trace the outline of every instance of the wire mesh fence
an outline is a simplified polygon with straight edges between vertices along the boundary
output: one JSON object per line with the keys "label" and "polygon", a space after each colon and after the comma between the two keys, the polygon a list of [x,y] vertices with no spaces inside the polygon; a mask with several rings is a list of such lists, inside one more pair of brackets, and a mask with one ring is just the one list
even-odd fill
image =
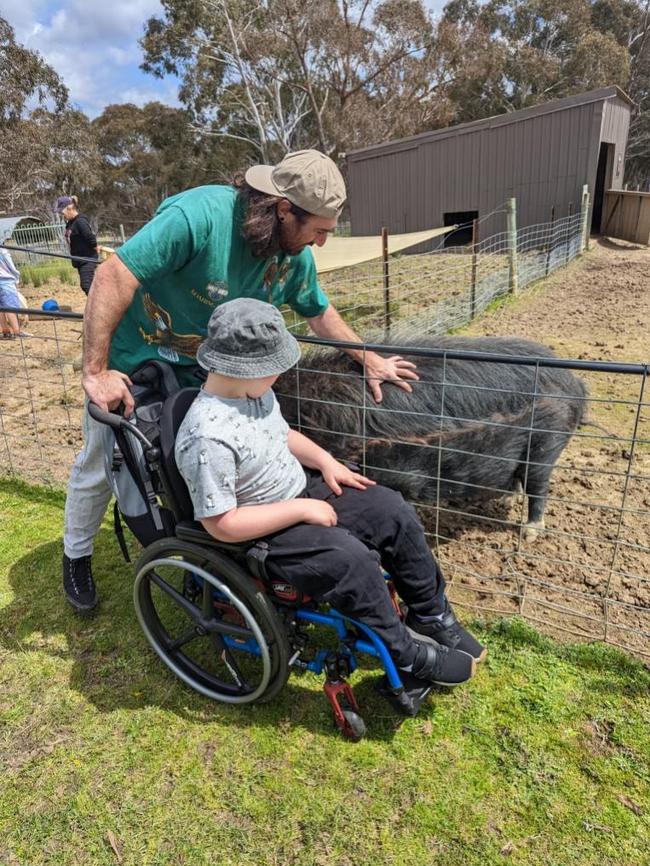
{"label": "wire mesh fence", "polygon": [[[417,474],[427,491],[410,497],[416,504],[447,577],[452,599],[485,614],[520,614],[548,632],[606,641],[650,658],[650,413],[646,366],[575,361],[567,363],[588,386],[588,423],[579,427],[553,465],[544,527],[531,531],[526,510],[532,498],[518,495],[494,468],[513,464],[512,455],[485,451],[489,443],[528,438],[527,452],[516,461],[522,483],[549,461],[530,453],[530,436],[543,434],[542,414],[524,419],[501,417],[486,419],[470,412],[455,418],[443,399],[435,411],[401,408],[404,417],[415,416],[434,434],[447,424],[481,424],[486,445],[473,449],[429,436],[408,442],[408,456],[399,453],[399,436],[389,444],[390,463],[382,467],[382,479],[398,487]],[[517,231],[515,248],[507,231],[465,247],[449,245],[426,254],[391,257],[388,275],[381,260],[326,275],[321,282],[334,303],[363,335],[378,331],[396,345],[404,334],[437,335],[464,324],[513,289],[513,251],[518,291],[570,262],[583,251],[583,214],[575,214]],[[4,341],[0,346],[0,474],[63,486],[81,442],[82,392],[78,381],[83,316],[73,313],[48,314],[30,310],[30,340]],[[379,470],[370,443],[376,410],[365,388],[354,454],[371,474]],[[335,437],[350,405],[336,397],[335,375],[322,369],[318,398],[332,413],[328,433]],[[443,461],[470,465],[479,459],[483,471],[460,484],[443,473]],[[540,388],[538,378],[528,394],[534,408],[540,400],[561,402],[562,395]],[[484,393],[507,398],[497,379]],[[436,384],[450,395],[446,366]],[[297,333],[306,332],[305,322],[292,318]]]}
{"label": "wire mesh fence", "polygon": [[[566,396],[541,385],[539,372],[536,387],[523,392],[533,408],[532,416],[509,416],[507,411],[487,419],[469,411],[461,418],[451,416],[453,388],[461,391],[477,387],[450,379],[445,364],[437,381],[421,381],[442,390],[443,398],[435,411],[403,407],[400,419],[391,418],[396,430],[412,428],[414,416],[434,434],[428,437],[407,437],[408,453],[398,452],[405,437],[395,433],[388,449],[389,463],[381,466],[372,447],[378,409],[367,394],[362,399],[355,448],[346,437],[344,451],[353,452],[366,471],[399,488],[411,477],[426,483],[426,493],[412,497],[447,578],[452,600],[486,615],[521,615],[549,633],[609,642],[650,659],[650,402],[646,382],[649,367],[601,362],[566,362],[588,387],[587,422],[574,433],[553,466],[544,526],[530,532],[526,514],[532,497],[518,495],[494,467],[517,466],[524,489],[527,477],[549,461],[530,451],[530,437],[552,432],[544,427],[542,401],[562,403]],[[33,481],[64,485],[75,453],[80,449],[83,399],[76,362],[80,354],[81,321],[79,315],[58,313],[30,320],[33,339],[7,342],[0,348],[0,474]],[[327,407],[332,421],[327,432],[337,439],[343,414],[351,410],[350,401],[337,396],[342,376],[317,367],[319,401]],[[479,421],[481,445],[436,438],[436,431],[449,424],[469,428]],[[501,386],[497,375],[491,388],[478,388],[478,400],[507,401],[517,389]],[[450,460],[461,465],[481,460],[482,473],[459,480],[445,468]],[[527,444],[524,456],[499,451],[499,445],[523,437]],[[318,439],[319,431],[305,425],[306,403],[303,395],[302,430]],[[308,351],[297,375],[304,378],[310,355]]]}
{"label": "wire mesh fence", "polygon": [[[416,505],[450,585],[451,599],[485,614],[521,615],[549,633],[609,642],[650,659],[650,397],[647,388],[648,365],[569,361],[564,364],[586,388],[583,395],[565,393],[566,383],[554,373],[543,374],[544,361],[528,362],[529,374],[504,374],[503,358],[466,361],[466,375],[460,377],[451,352],[441,351],[435,377],[424,349],[417,359],[421,377],[415,396],[378,407],[346,381],[350,377],[327,360],[301,366],[286,399],[297,393],[301,430],[342,458],[352,455],[369,475],[400,490]],[[562,436],[564,409],[580,403],[584,421],[573,433]],[[543,498],[543,476],[551,479],[543,526],[535,510]],[[492,368],[482,379],[475,366],[487,364]]]}
{"label": "wire mesh fence", "polygon": [[[422,334],[442,334],[466,324],[496,301],[512,292],[513,280],[512,240],[505,230],[469,245],[455,246],[451,243],[424,254],[399,254],[391,256],[387,268],[381,259],[321,275],[320,280],[323,288],[346,320],[364,334],[381,333],[395,340],[415,327]],[[582,253],[584,244],[582,211],[549,222],[518,229],[516,235],[515,277],[519,291],[566,265]],[[289,324],[296,333],[306,333],[305,324],[294,315]]]}

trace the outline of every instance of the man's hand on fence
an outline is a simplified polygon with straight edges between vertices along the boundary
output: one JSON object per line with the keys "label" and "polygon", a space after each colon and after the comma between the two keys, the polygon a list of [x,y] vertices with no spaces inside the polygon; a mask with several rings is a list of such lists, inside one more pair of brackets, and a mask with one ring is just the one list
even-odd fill
{"label": "man's hand on fence", "polygon": [[85,374],[82,378],[82,385],[88,398],[104,411],[111,411],[118,407],[121,402],[125,405],[124,414],[126,418],[134,411],[134,400],[128,386],[131,385],[131,381],[127,375],[117,370],[105,370],[95,374]]}
{"label": "man's hand on fence", "polygon": [[380,403],[382,399],[381,383],[387,381],[408,392],[412,392],[412,387],[407,380],[419,380],[415,363],[406,360],[400,356],[385,357],[376,353],[367,352],[365,356],[364,370],[367,383],[375,402]]}

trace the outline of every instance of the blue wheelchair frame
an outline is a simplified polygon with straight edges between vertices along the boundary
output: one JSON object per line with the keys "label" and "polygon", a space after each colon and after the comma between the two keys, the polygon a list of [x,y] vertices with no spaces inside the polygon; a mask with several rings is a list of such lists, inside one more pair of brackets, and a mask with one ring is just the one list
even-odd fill
{"label": "blue wheelchair frame", "polygon": [[[372,629],[357,620],[345,616],[335,609],[325,613],[304,608],[298,608],[295,613],[296,619],[306,622],[325,626],[333,629],[336,633],[343,650],[338,650],[348,657],[351,672],[357,669],[358,665],[355,653],[364,653],[379,659],[384,669],[390,688],[396,690],[402,689],[404,685],[396,667],[382,639],[378,637]],[[331,656],[331,651],[323,649],[317,651],[313,660],[300,663],[296,655],[290,665],[297,665],[303,670],[307,670],[320,676],[326,668],[327,659]],[[232,649],[248,652],[255,655],[261,656],[259,645],[252,639],[242,642],[226,636],[222,639]],[[367,640],[360,639],[349,630],[348,623],[367,635]]]}

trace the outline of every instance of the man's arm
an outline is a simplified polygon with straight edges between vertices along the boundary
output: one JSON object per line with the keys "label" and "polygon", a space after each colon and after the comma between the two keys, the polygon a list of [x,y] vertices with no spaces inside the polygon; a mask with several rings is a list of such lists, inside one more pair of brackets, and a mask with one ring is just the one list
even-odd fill
{"label": "man's arm", "polygon": [[107,369],[111,339],[118,325],[132,301],[139,283],[123,262],[115,255],[97,268],[90,291],[84,314],[84,343],[82,384],[87,396],[101,408],[106,411],[123,402],[127,416],[133,411],[133,399],[128,389],[129,379],[124,373]]}
{"label": "man's arm", "polygon": [[[408,392],[412,392],[412,387],[407,380],[417,380],[416,365],[399,356],[386,357],[375,352],[353,349],[344,349],[353,359],[363,366],[369,387],[376,403],[382,402],[381,382],[389,381]],[[307,319],[311,329],[317,336],[329,339],[360,343],[364,342],[343,319],[331,303],[321,315]]]}

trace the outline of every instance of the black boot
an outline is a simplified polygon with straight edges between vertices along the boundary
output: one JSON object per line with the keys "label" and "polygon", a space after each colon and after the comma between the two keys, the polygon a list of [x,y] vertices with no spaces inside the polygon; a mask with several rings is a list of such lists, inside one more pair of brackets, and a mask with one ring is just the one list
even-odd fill
{"label": "black boot", "polygon": [[63,559],[63,584],[65,597],[74,609],[80,614],[84,614],[93,610],[97,604],[97,595],[92,573],[91,560],[90,556],[72,559],[64,554]]}
{"label": "black boot", "polygon": [[411,674],[419,680],[444,686],[454,686],[467,681],[474,675],[476,664],[474,659],[466,653],[437,644],[432,641],[424,642],[417,641],[417,653],[411,669]]}
{"label": "black boot", "polygon": [[487,649],[468,631],[459,623],[449,602],[445,597],[445,607],[443,613],[437,618],[428,617],[421,619],[410,611],[407,614],[405,623],[408,630],[415,639],[421,641],[431,641],[436,645],[442,645],[451,649],[466,653],[472,657],[477,663],[483,661],[487,654]]}

